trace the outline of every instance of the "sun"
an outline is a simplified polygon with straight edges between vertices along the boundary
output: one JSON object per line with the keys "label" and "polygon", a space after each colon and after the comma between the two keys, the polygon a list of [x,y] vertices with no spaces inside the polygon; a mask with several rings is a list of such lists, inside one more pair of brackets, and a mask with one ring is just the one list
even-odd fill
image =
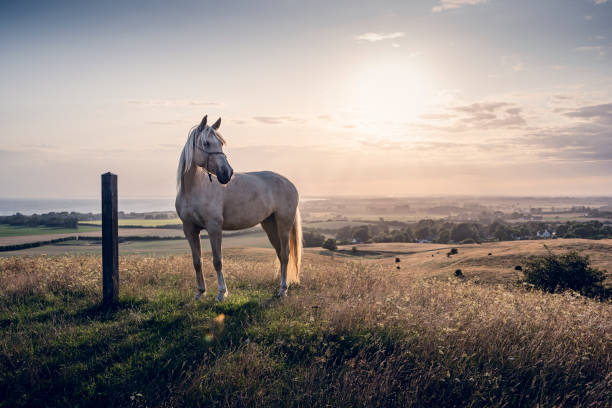
{"label": "sun", "polygon": [[396,59],[367,62],[356,68],[348,82],[346,108],[352,113],[370,123],[374,124],[380,129],[396,124],[409,122],[414,120],[425,111],[433,95],[433,90],[428,77],[414,58],[394,58]]}

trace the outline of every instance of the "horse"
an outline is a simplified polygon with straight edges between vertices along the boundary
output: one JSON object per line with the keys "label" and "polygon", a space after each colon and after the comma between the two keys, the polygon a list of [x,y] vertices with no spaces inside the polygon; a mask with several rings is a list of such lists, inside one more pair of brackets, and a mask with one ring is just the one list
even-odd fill
{"label": "horse", "polygon": [[207,291],[202,272],[200,230],[207,230],[212,251],[213,263],[218,278],[218,294],[215,300],[222,301],[228,294],[222,270],[222,231],[246,229],[261,224],[280,261],[280,288],[278,293],[280,297],[287,296],[288,284],[299,282],[302,252],[302,233],[300,212],[298,207],[299,195],[296,188],[287,178],[270,171],[234,173],[223,150],[226,141],[219,132],[221,117],[211,126],[207,126],[207,114],[199,124],[189,131],[187,140],[180,156],[177,172],[177,194],[175,202],[176,211],[183,224],[183,231],[191,249],[197,284],[196,301]]}

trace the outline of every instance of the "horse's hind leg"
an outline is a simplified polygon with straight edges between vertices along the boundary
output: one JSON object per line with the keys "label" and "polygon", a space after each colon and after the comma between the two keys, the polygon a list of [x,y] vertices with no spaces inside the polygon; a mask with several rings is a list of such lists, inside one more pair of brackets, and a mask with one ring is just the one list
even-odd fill
{"label": "horse's hind leg", "polygon": [[183,229],[190,246],[192,254],[193,264],[195,270],[198,289],[195,298],[197,300],[204,294],[206,290],[205,283],[202,274],[201,248],[200,235],[200,230],[192,226],[193,225],[184,224]]}
{"label": "horse's hind leg", "polygon": [[287,295],[288,286],[287,281],[287,269],[289,258],[289,246],[290,232],[292,227],[293,221],[285,220],[277,218],[276,222],[277,226],[277,234],[280,245],[280,249],[278,252],[279,259],[281,264],[281,280],[279,292],[279,296],[283,297]]}
{"label": "horse's hind leg", "polygon": [[262,220],[261,225],[268,237],[270,242],[274,248],[280,260],[280,241],[278,236],[278,232],[277,225],[274,218],[274,215],[272,215],[263,221]]}
{"label": "horse's hind leg", "polygon": [[221,302],[228,294],[222,271],[222,231],[221,227],[213,227],[212,225],[208,227],[208,233],[210,241],[212,251],[213,259],[213,263],[215,270],[217,274],[218,282],[218,295],[216,299]]}
{"label": "horse's hind leg", "polygon": [[281,241],[279,237],[279,232],[277,224],[275,220],[274,215],[272,215],[265,220],[261,224],[268,237],[270,242],[274,247],[278,258],[281,263],[281,286],[279,292],[279,296],[286,296],[287,289],[286,276],[286,268],[287,262],[285,262],[285,269],[283,269],[283,263],[281,253],[282,249],[281,245]]}

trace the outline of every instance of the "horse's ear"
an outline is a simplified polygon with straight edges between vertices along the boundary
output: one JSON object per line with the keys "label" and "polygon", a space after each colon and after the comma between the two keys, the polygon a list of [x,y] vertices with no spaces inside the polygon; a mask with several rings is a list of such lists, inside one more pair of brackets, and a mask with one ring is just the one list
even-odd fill
{"label": "horse's ear", "polygon": [[199,126],[198,127],[198,131],[201,132],[204,128],[206,126],[207,120],[207,115],[205,115],[202,120]]}
{"label": "horse's ear", "polygon": [[217,118],[219,119],[212,125],[212,127],[214,130],[218,130],[220,126],[221,122],[221,118]]}

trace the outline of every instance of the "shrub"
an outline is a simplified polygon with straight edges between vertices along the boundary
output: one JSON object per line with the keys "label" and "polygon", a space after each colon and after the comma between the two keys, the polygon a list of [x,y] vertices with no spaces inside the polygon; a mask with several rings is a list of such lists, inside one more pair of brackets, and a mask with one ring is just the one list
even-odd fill
{"label": "shrub", "polygon": [[325,238],[322,234],[315,232],[308,231],[304,231],[303,236],[303,241],[304,247],[320,247],[323,245]]}
{"label": "shrub", "polygon": [[334,251],[337,249],[336,239],[330,238],[323,243],[322,247],[329,250]]}
{"label": "shrub", "polygon": [[549,251],[547,255],[535,257],[527,262],[524,268],[525,281],[533,285],[537,288],[550,292],[560,291],[570,289],[586,294],[594,294],[602,291],[601,284],[605,278],[605,271],[601,271],[590,266],[590,258],[586,255],[581,255],[576,251],[570,251],[564,254],[556,255]]}

